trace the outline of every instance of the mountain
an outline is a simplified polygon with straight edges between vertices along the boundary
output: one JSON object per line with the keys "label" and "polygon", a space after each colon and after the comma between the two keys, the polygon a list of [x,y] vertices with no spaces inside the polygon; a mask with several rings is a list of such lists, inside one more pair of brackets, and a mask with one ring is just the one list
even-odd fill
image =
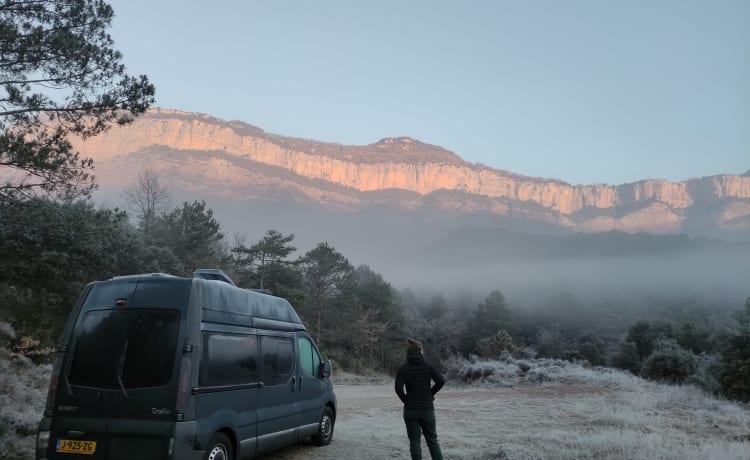
{"label": "mountain", "polygon": [[593,232],[614,230],[659,233],[693,233],[750,232],[750,177],[723,175],[693,179],[676,183],[655,179],[620,185],[571,185],[558,180],[529,177],[466,162],[453,152],[406,137],[387,138],[366,146],[351,146],[280,136],[238,121],[225,121],[205,115],[162,109],[151,111],[126,127],[117,127],[84,143],[75,142],[84,155],[94,158],[99,182],[104,188],[125,187],[140,169],[147,166],[169,177],[167,181],[205,195],[238,200],[273,196],[280,193],[303,202],[311,202],[333,209],[353,211],[384,205],[406,210],[427,209],[460,215],[489,215],[542,224],[568,231]]}
{"label": "mountain", "polygon": [[160,109],[148,112],[129,125],[114,128],[88,141],[72,140],[83,154],[94,159],[99,201],[122,206],[122,190],[134,183],[140,169],[153,169],[171,192],[173,204],[192,199],[205,199],[218,217],[231,245],[236,234],[254,240],[271,228],[296,235],[295,246],[305,252],[322,240],[330,242],[354,263],[368,263],[398,285],[444,285],[497,287],[499,283],[536,289],[540,279],[555,280],[561,285],[610,286],[622,289],[623,279],[649,289],[655,285],[673,286],[675,291],[710,289],[747,297],[743,275],[750,248],[750,177],[723,175],[693,179],[676,183],[655,179],[620,185],[571,185],[559,180],[529,177],[472,163],[443,148],[406,137],[388,138],[360,147],[280,136],[238,121],[225,121],[205,115]]}

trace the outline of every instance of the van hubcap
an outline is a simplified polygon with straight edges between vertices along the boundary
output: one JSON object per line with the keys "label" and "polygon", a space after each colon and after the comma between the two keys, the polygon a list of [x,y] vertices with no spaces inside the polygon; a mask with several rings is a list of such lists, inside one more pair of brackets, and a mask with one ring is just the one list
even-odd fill
{"label": "van hubcap", "polygon": [[227,453],[224,444],[219,444],[215,446],[210,452],[207,460],[228,460]]}
{"label": "van hubcap", "polygon": [[321,434],[324,439],[328,439],[330,437],[332,430],[332,422],[330,418],[326,415],[324,415],[321,421],[320,426]]}

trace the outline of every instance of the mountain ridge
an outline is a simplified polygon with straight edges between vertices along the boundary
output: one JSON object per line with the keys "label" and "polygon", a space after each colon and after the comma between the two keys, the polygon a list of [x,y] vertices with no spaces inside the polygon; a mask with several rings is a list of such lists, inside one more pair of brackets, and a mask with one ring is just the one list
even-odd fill
{"label": "mountain ridge", "polygon": [[[649,179],[621,185],[571,185],[561,180],[529,177],[468,162],[449,150],[407,137],[385,138],[366,146],[351,146],[271,134],[244,122],[223,120],[207,115],[165,109],[151,110],[128,126],[115,128],[85,142],[74,140],[74,144],[84,155],[94,158],[97,176],[101,178],[105,187],[122,186],[123,170],[134,172],[136,165],[147,163],[168,174],[180,169],[182,181],[200,183],[209,195],[226,195],[222,188],[235,190],[234,198],[263,193],[271,195],[280,184],[320,205],[352,209],[363,209],[389,200],[371,198],[387,190],[394,206],[406,209],[428,205],[437,211],[451,211],[465,214],[486,213],[500,216],[515,215],[556,225],[570,231],[592,232],[618,230],[633,232],[676,233],[691,229],[738,232],[750,232],[750,177],[725,174],[672,183],[661,179]],[[259,164],[274,168],[265,175],[252,174]]]}

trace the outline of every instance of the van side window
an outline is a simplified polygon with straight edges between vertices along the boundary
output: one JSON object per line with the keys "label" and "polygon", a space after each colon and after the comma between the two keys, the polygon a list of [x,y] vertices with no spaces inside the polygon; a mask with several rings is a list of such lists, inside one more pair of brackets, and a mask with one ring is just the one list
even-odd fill
{"label": "van side window", "polygon": [[292,338],[269,336],[261,336],[262,370],[262,380],[266,386],[278,385],[287,383],[293,370],[294,364],[294,359],[293,342]]}
{"label": "van side window", "polygon": [[300,363],[303,370],[309,374],[320,378],[320,356],[309,339],[305,337],[299,337]]}
{"label": "van side window", "polygon": [[208,386],[244,384],[257,382],[259,378],[257,339],[256,335],[242,335],[211,333],[203,333],[203,356],[198,384]]}

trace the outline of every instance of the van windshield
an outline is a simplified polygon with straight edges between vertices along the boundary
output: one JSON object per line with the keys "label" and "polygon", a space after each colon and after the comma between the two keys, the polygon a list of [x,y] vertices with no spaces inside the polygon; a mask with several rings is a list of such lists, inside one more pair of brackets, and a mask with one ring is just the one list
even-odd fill
{"label": "van windshield", "polygon": [[69,380],[72,385],[106,389],[119,389],[118,377],[126,388],[138,388],[158,386],[168,383],[171,378],[176,350],[180,314],[178,310],[166,309],[119,309],[117,310],[99,310],[87,312],[76,330],[74,351],[69,374]]}

